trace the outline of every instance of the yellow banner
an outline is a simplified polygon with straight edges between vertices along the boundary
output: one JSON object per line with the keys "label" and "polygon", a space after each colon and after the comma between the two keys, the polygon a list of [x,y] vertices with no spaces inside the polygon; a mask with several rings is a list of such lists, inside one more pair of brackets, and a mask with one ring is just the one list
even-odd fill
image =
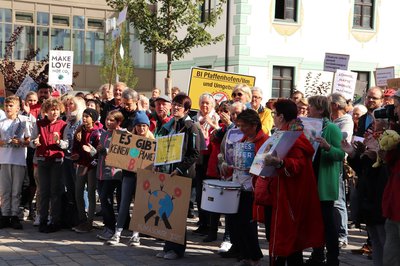
{"label": "yellow banner", "polygon": [[234,88],[237,84],[245,84],[250,87],[254,87],[255,83],[255,77],[253,76],[243,75],[239,74],[213,70],[193,67],[191,70],[191,74],[188,92],[189,97],[192,99],[192,109],[199,109],[199,104],[198,100],[201,94],[207,92],[213,95],[214,97],[219,103],[231,99],[231,95]]}
{"label": "yellow banner", "polygon": [[156,154],[154,162],[155,166],[174,163],[182,161],[182,152],[184,137],[184,133],[177,134],[161,137],[157,137]]}

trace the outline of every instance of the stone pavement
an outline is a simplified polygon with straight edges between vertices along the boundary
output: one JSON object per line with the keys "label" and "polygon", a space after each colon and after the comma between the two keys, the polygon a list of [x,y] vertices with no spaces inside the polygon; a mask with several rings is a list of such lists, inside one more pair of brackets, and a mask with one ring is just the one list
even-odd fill
{"label": "stone pavement", "polygon": [[[224,229],[219,229],[219,241],[211,243],[202,243],[202,237],[193,235],[190,231],[196,228],[196,219],[188,219],[188,236],[187,249],[185,257],[179,260],[171,261],[156,258],[155,254],[162,249],[162,242],[151,238],[142,238],[140,247],[131,247],[127,245],[131,232],[123,231],[122,243],[116,246],[109,246],[96,239],[96,235],[101,231],[97,229],[89,233],[79,234],[69,230],[64,230],[50,234],[39,233],[37,227],[33,227],[31,221],[23,222],[24,230],[0,229],[0,266],[5,265],[88,265],[158,265],[231,265],[236,263],[236,259],[224,259],[216,254]],[[340,254],[341,265],[355,265],[372,266],[372,261],[361,255],[353,255],[350,250],[355,248],[359,248],[366,239],[365,232],[361,232],[357,229],[351,229],[350,233],[349,244]],[[268,253],[267,244],[264,237],[264,229],[260,225],[260,241],[263,253],[262,265],[268,265]],[[305,251],[305,258],[310,255],[310,251]]]}

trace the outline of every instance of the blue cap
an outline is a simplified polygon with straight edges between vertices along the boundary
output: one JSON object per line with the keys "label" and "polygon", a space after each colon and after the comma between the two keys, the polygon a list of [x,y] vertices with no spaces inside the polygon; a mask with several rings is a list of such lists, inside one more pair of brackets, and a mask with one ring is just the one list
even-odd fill
{"label": "blue cap", "polygon": [[139,124],[145,124],[149,126],[150,126],[150,121],[145,111],[140,111],[136,112],[136,115],[133,122],[133,126],[135,126]]}

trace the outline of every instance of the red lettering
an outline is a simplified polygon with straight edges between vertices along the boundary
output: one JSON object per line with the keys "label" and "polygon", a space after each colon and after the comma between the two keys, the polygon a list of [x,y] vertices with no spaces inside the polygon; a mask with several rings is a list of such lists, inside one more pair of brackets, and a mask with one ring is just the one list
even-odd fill
{"label": "red lettering", "polygon": [[129,171],[133,171],[133,170],[135,166],[136,160],[135,159],[131,159],[129,162],[128,167],[127,167]]}

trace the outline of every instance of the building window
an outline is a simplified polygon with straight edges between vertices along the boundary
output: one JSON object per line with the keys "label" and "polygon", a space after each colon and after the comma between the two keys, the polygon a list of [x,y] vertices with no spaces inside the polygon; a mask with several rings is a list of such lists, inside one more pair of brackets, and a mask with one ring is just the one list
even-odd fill
{"label": "building window", "polygon": [[63,50],[70,50],[71,48],[70,39],[71,41],[71,31],[68,29],[62,29],[52,28],[51,31],[51,48],[53,49],[57,47],[63,47]]}
{"label": "building window", "polygon": [[57,26],[70,27],[70,23],[69,19],[71,19],[67,16],[55,15],[53,15],[52,20],[52,24],[55,26]]}
{"label": "building window", "polygon": [[37,48],[40,49],[40,50],[36,58],[37,60],[41,60],[45,58],[48,55],[49,51],[49,35],[50,31],[48,27],[37,27],[36,32],[36,34]]}
{"label": "building window", "polygon": [[296,0],[276,0],[275,3],[275,19],[280,20],[284,20],[290,22],[297,22],[297,13],[298,1]]}
{"label": "building window", "polygon": [[201,14],[200,17],[200,22],[202,23],[207,21],[210,16],[211,10],[212,0],[206,0],[199,6]]}
{"label": "building window", "polygon": [[[31,51],[34,51],[35,35],[35,31],[34,26],[23,26],[23,30],[20,36],[17,40],[15,46],[14,55],[14,59],[19,60],[24,60],[28,55]],[[16,28],[20,25],[15,25],[15,29]]]}
{"label": "building window", "polygon": [[356,71],[351,70],[353,71],[351,72],[355,72],[358,73],[357,78],[357,80],[361,81],[366,83],[366,86],[367,90],[368,90],[370,82],[370,72]]}
{"label": "building window", "polygon": [[293,91],[294,69],[293,67],[278,66],[274,66],[273,69],[272,91],[272,98],[289,98]]}
{"label": "building window", "polygon": [[373,20],[374,4],[374,0],[355,0],[354,7],[353,28],[369,29],[373,29]]}
{"label": "building window", "polygon": [[12,19],[12,13],[11,9],[0,9],[0,58],[3,58],[5,50],[7,39],[8,41],[12,33],[12,23],[11,25]]}
{"label": "building window", "polygon": [[100,65],[102,59],[104,55],[105,37],[105,36],[104,32],[86,32],[85,54],[85,63],[89,65]]}
{"label": "building window", "polygon": [[37,12],[37,23],[35,23],[39,26],[49,26],[49,13],[45,12]]}
{"label": "building window", "polygon": [[75,29],[84,30],[85,28],[85,20],[84,16],[74,16],[73,19],[73,28]]}
{"label": "building window", "polygon": [[90,29],[104,30],[104,20],[95,19],[91,19],[89,18],[87,22],[89,30]]}
{"label": "building window", "polygon": [[34,21],[33,17],[33,13],[23,12],[15,12],[15,22],[24,23],[33,23]]}
{"label": "building window", "polygon": [[0,22],[3,23],[5,22],[10,23],[12,22],[11,15],[12,17],[12,10],[10,9],[0,9]]}
{"label": "building window", "polygon": [[145,52],[145,48],[143,44],[142,45],[137,37],[136,31],[132,25],[130,23],[129,28],[129,54],[133,59],[135,68],[150,69],[153,67],[153,55],[154,54]]}

